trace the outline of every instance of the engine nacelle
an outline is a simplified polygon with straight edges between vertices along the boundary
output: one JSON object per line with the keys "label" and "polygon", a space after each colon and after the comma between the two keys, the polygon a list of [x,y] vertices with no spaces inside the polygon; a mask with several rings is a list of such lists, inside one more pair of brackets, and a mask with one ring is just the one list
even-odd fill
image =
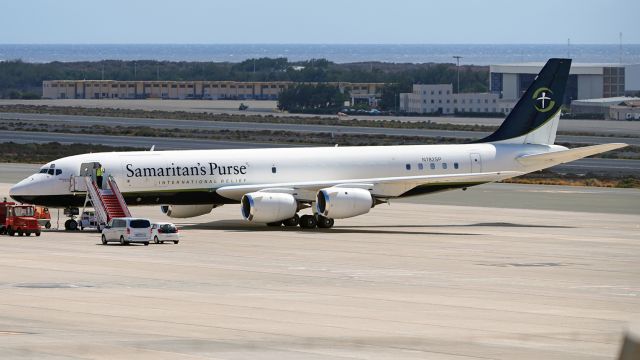
{"label": "engine nacelle", "polygon": [[203,205],[162,205],[161,208],[162,213],[163,213],[169,217],[176,218],[187,218],[194,217],[210,213],[214,207],[213,204],[207,204]]}
{"label": "engine nacelle", "polygon": [[298,209],[298,205],[296,200],[293,195],[285,193],[280,193],[260,192],[246,193],[241,200],[241,209],[242,215],[245,220],[259,222],[267,223],[279,221],[294,217]]}
{"label": "engine nacelle", "polygon": [[368,190],[359,188],[350,188],[332,187],[319,190],[316,197],[316,209],[318,213],[326,217],[337,219],[352,217],[368,213],[375,204],[373,196]]}

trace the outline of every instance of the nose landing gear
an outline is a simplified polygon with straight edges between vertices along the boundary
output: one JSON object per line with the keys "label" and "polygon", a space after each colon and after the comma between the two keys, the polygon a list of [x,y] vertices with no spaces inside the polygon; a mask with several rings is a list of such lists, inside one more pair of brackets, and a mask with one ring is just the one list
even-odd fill
{"label": "nose landing gear", "polygon": [[65,215],[69,217],[69,219],[65,221],[64,226],[66,231],[74,231],[78,229],[78,222],[75,220],[75,216],[79,214],[79,209],[77,208],[68,208],[64,209],[64,215]]}

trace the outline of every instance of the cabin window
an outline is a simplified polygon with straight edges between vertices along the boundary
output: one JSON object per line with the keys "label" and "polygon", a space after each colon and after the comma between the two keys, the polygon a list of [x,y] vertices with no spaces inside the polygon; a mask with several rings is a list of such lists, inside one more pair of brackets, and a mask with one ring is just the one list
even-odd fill
{"label": "cabin window", "polygon": [[274,173],[274,175],[277,171],[276,167],[274,165],[271,169],[272,173]]}
{"label": "cabin window", "polygon": [[448,165],[447,167],[447,163],[442,163],[442,167],[443,169],[447,169]]}
{"label": "cabin window", "polygon": [[406,170],[411,170],[411,165],[410,164],[406,164]]}
{"label": "cabin window", "polygon": [[418,164],[418,169],[421,170],[423,170],[423,164],[421,163]]}
{"label": "cabin window", "polygon": [[459,169],[459,163],[455,162],[454,163],[454,169]]}
{"label": "cabin window", "polygon": [[430,169],[435,170],[436,166],[435,167],[435,163],[430,163]]}

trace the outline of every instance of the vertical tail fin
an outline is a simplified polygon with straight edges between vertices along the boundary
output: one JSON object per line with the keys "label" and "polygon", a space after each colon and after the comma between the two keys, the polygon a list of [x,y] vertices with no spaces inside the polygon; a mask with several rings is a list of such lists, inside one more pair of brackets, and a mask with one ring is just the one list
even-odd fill
{"label": "vertical tail fin", "polygon": [[536,78],[496,132],[476,142],[493,142],[522,144],[526,143],[535,144],[554,144],[560,116],[560,109],[563,103],[565,89],[571,64],[571,59],[549,59]]}

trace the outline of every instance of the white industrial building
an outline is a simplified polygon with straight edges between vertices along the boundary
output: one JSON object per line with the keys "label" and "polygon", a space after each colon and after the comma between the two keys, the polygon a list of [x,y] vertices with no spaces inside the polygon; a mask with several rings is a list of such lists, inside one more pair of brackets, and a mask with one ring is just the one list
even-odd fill
{"label": "white industrial building", "polygon": [[619,104],[610,106],[609,110],[608,119],[615,120],[640,121],[640,98],[634,98],[636,99],[627,100]]}
{"label": "white industrial building", "polygon": [[571,106],[571,114],[601,114],[605,119],[612,120],[640,120],[640,98],[634,97],[614,97],[610,98],[586,99],[572,101]]}
{"label": "white industrial building", "polygon": [[[43,98],[54,99],[145,99],[150,98],[173,99],[236,99],[275,100],[282,91],[298,84],[290,81],[255,82],[223,81],[125,81],[103,80],[45,80],[42,84]],[[352,103],[359,102],[372,102],[381,96],[384,83],[365,83],[330,82],[322,83],[338,87],[341,91],[350,93]],[[314,85],[321,83],[304,83]]]}
{"label": "white industrial building", "polygon": [[445,114],[468,113],[506,113],[510,112],[514,105],[514,101],[505,101],[501,100],[499,94],[491,93],[454,93],[452,84],[414,84],[412,93],[400,93],[400,110],[404,112],[413,113],[438,113]]}
{"label": "white industrial building", "polygon": [[[623,96],[628,93],[640,91],[640,64],[629,65],[615,64],[600,64],[572,63],[564,100],[564,104],[570,104],[572,100],[615,97]],[[522,95],[533,81],[544,65],[543,63],[523,63],[519,64],[490,65],[490,91],[501,96],[505,100],[516,100]]]}

